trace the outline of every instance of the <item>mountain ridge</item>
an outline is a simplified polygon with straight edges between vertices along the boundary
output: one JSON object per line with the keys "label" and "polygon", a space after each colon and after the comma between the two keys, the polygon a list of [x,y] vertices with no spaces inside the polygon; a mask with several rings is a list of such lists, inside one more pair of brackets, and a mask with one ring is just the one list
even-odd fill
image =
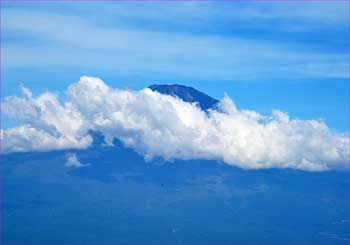
{"label": "mountain ridge", "polygon": [[186,102],[191,102],[189,103],[197,102],[199,107],[203,110],[206,110],[214,108],[219,101],[200,91],[192,87],[190,87],[178,84],[155,84],[148,87],[149,88],[154,91],[156,91],[162,94],[170,95],[181,99]]}

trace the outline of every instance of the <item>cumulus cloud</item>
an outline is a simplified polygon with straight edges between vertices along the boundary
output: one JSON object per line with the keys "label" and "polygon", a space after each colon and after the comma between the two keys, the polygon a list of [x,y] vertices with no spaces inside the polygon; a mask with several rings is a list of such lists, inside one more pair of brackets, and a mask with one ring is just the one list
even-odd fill
{"label": "cumulus cloud", "polygon": [[2,106],[2,112],[6,114],[10,117],[24,121],[26,124],[20,127],[7,129],[3,131],[3,135],[4,141],[2,147],[3,152],[15,152],[38,151],[56,150],[60,149],[75,148],[80,149],[88,147],[92,142],[92,138],[86,134],[86,125],[80,112],[76,110],[72,104],[68,102],[61,105],[55,94],[46,92],[34,99],[30,91],[22,86],[24,97],[11,96],[6,98]]}
{"label": "cumulus cloud", "polygon": [[77,154],[71,153],[70,153],[66,155],[67,160],[65,164],[66,167],[75,168],[79,168],[88,166],[91,164],[82,164],[78,159],[76,155]]}
{"label": "cumulus cloud", "polygon": [[275,110],[269,115],[263,115],[254,111],[239,109],[226,94],[219,104],[217,110],[203,111],[194,104],[184,102],[180,99],[153,91],[147,88],[140,91],[120,90],[111,88],[98,78],[82,77],[79,82],[73,84],[67,89],[64,102],[60,103],[56,95],[46,92],[34,98],[28,89],[24,89],[24,97],[7,97],[3,104],[3,111],[10,116],[23,120],[26,124],[21,127],[3,130],[3,152],[36,151],[73,148],[80,149],[89,147],[92,142],[89,130],[100,131],[104,136],[106,145],[112,146],[115,138],[144,156],[147,161],[155,157],[162,157],[167,160],[180,159],[210,159],[221,160],[228,164],[248,169],[271,168],[290,168],[314,171],[349,168],[349,140],[346,135],[332,132],[322,120],[310,120],[290,119],[287,113]]}

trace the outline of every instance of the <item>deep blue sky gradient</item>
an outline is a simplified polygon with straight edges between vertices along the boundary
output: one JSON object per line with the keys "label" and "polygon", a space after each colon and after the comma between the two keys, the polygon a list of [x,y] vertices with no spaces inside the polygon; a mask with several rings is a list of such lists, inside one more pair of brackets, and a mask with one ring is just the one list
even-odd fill
{"label": "deep blue sky gradient", "polygon": [[[53,3],[48,2],[2,3],[2,97],[20,93],[19,85],[22,83],[36,94],[47,90],[62,94],[68,85],[76,81],[83,75],[100,77],[112,87],[122,88],[141,89],[155,83],[171,84],[176,83],[192,86],[214,97],[220,99],[226,91],[240,108],[253,109],[262,113],[270,113],[272,109],[278,109],[288,112],[291,116],[306,119],[322,118],[333,129],[340,132],[347,131],[349,64],[349,3],[345,1],[330,2],[215,2],[199,2],[103,2]],[[17,124],[3,116],[4,128]]]}

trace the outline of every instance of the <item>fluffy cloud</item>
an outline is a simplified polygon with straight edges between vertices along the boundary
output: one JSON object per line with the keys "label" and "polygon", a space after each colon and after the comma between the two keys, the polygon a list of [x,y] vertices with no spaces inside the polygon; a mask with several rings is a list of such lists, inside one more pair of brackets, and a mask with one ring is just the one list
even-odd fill
{"label": "fluffy cloud", "polygon": [[79,168],[88,166],[91,164],[84,164],[79,161],[76,155],[77,154],[71,153],[67,154],[67,160],[65,164],[66,167],[75,168]]}
{"label": "fluffy cloud", "polygon": [[333,133],[323,121],[291,119],[286,113],[276,110],[270,115],[262,115],[257,112],[239,109],[227,95],[220,101],[218,110],[202,111],[195,104],[187,103],[175,97],[160,94],[147,88],[140,91],[121,90],[110,88],[100,79],[89,77],[82,77],[79,82],[72,84],[66,92],[65,103],[60,103],[56,96],[47,92],[34,99],[29,90],[24,89],[24,97],[7,97],[3,104],[3,111],[10,116],[23,120],[27,125],[20,127],[3,130],[3,152],[35,151],[76,148],[86,148],[91,145],[92,139],[89,134],[89,130],[101,131],[104,136],[106,144],[111,146],[115,138],[119,139],[128,147],[132,148],[149,160],[157,156],[167,160],[180,159],[217,159],[231,165],[252,169],[267,168],[291,168],[315,171],[349,168],[349,140],[346,135]]}
{"label": "fluffy cloud", "polygon": [[72,104],[68,102],[63,105],[59,102],[56,95],[48,92],[41,94],[38,98],[33,98],[31,92],[26,88],[22,87],[24,98],[12,96],[6,98],[2,106],[2,112],[13,118],[25,121],[26,125],[16,128],[11,128],[3,131],[3,143],[2,148],[3,152],[16,152],[37,151],[54,150],[70,148],[77,148],[79,149],[88,147],[92,142],[92,138],[86,134],[86,125],[80,112],[76,110]]}

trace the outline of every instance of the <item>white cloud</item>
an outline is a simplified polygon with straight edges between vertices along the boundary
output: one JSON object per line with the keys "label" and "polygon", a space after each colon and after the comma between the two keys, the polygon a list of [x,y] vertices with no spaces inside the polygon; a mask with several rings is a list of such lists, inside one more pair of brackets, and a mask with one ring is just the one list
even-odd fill
{"label": "white cloud", "polygon": [[24,120],[28,125],[3,131],[3,148],[5,152],[38,151],[55,149],[86,148],[91,144],[91,138],[88,134],[89,129],[103,132],[107,145],[112,145],[114,137],[121,140],[125,145],[134,149],[148,159],[158,156],[167,160],[180,159],[213,159],[222,160],[228,164],[248,169],[271,168],[291,168],[315,171],[349,168],[349,140],[346,135],[332,132],[323,121],[292,119],[284,112],[274,110],[271,115],[262,115],[254,111],[239,109],[227,95],[220,101],[219,111],[213,110],[206,114],[194,105],[173,97],[160,94],[147,88],[140,91],[122,90],[110,88],[100,79],[89,77],[82,77],[79,82],[72,84],[66,92],[65,103],[60,103],[55,95],[48,92],[33,98],[27,89],[25,98],[8,97],[3,104],[3,111],[9,115]]}
{"label": "white cloud", "polygon": [[86,126],[79,111],[75,110],[72,105],[68,102],[62,106],[54,94],[47,92],[34,99],[30,91],[27,88],[21,87],[25,97],[20,98],[14,96],[10,96],[6,98],[2,106],[2,112],[13,118],[25,121],[27,123],[21,127],[8,129],[3,131],[4,143],[1,148],[5,152],[45,151],[48,150],[54,150],[70,148],[75,148],[79,149],[88,147],[92,143],[92,138],[86,134]]}
{"label": "white cloud", "polygon": [[[334,11],[326,11],[328,7],[318,4],[273,4],[269,7],[264,4],[245,5],[191,4],[185,3],[172,7],[152,4],[139,8],[127,5],[104,6],[110,14],[100,15],[101,11],[96,11],[96,6],[86,14],[68,14],[69,6],[64,13],[56,13],[51,7],[47,11],[22,8],[8,8],[3,11],[4,32],[10,37],[15,34],[15,38],[4,39],[3,45],[4,69],[39,68],[68,68],[93,70],[97,68],[126,75],[145,74],[155,74],[159,77],[181,76],[185,79],[219,80],[260,81],[267,79],[286,78],[302,79],[311,78],[348,78],[348,56],[346,51],[336,52],[328,49],[334,46],[334,39],[339,43],[346,43],[343,35],[339,35],[334,31],[337,27],[347,25],[346,5],[330,5]],[[328,39],[316,44],[323,46],[322,50],[309,43],[295,37],[291,40],[287,37],[278,42],[282,34],[275,29],[279,27],[288,31],[305,28],[308,32],[316,30],[316,34],[323,33],[316,27],[325,27],[330,34],[325,36],[335,36],[330,43]],[[274,19],[274,25],[267,21],[262,28],[259,23],[264,19]],[[271,39],[260,35],[267,30],[271,31]],[[255,38],[248,38],[243,30],[251,31]],[[220,28],[225,29],[221,23],[231,26],[222,34]],[[287,18],[288,24],[280,26],[280,21]],[[10,41],[19,36],[22,42]],[[149,28],[155,23],[160,23],[157,28]],[[34,38],[39,45],[28,42]],[[235,26],[239,27],[237,31],[231,31]],[[216,31],[210,30],[213,26],[217,26]],[[203,30],[199,34],[192,30]],[[316,19],[311,26],[310,19]],[[135,27],[135,23],[145,23]],[[241,20],[236,22],[231,18]],[[179,22],[184,23],[178,27]]]}
{"label": "white cloud", "polygon": [[92,141],[91,137],[87,135],[81,138],[74,138],[74,135],[68,135],[56,134],[52,132],[41,129],[31,125],[26,125],[18,127],[3,130],[3,139],[2,150],[4,153],[13,152],[43,151],[66,149],[73,148],[78,149],[82,149],[86,148],[90,145]]}
{"label": "white cloud", "polygon": [[71,153],[70,153],[66,155],[67,159],[67,160],[65,164],[66,167],[75,168],[79,168],[88,166],[91,164],[82,164],[78,159],[76,155],[77,154]]}

